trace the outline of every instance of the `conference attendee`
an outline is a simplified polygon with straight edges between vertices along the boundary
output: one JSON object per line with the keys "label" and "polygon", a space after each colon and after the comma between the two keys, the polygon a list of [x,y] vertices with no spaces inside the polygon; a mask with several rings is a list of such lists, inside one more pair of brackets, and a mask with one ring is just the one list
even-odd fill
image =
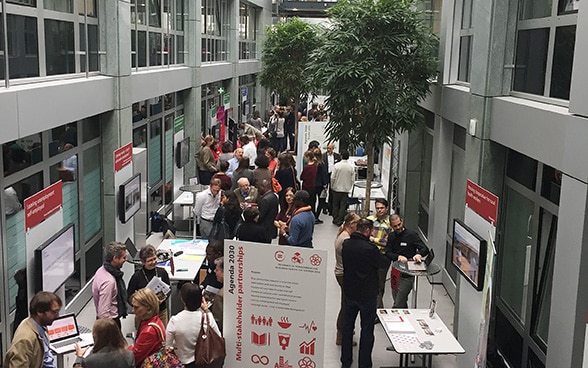
{"label": "conference attendee", "polygon": [[76,358],[73,367],[96,368],[131,368],[135,367],[134,358],[134,354],[127,349],[127,342],[117,325],[112,319],[104,318],[95,321],[92,330],[92,335],[94,343],[90,354],[84,358],[84,353],[91,347],[81,348],[75,343],[75,350]]}
{"label": "conference attendee", "polygon": [[5,202],[4,212],[6,216],[10,216],[18,212],[22,209],[22,205],[18,199],[18,195],[15,189],[11,186],[6,188],[5,187],[3,195]]}
{"label": "conference attendee", "polygon": [[207,308],[207,304],[202,295],[202,292],[198,285],[191,283],[186,283],[181,286],[180,296],[184,306],[183,310],[170,318],[166,333],[166,346],[173,346],[180,360],[186,368],[195,368],[195,357],[194,351],[201,327],[202,314],[207,312],[209,319],[209,326],[221,336],[221,333],[214,318]]}
{"label": "conference attendee", "polygon": [[279,164],[277,169],[274,175],[275,179],[279,182],[282,188],[282,192],[279,193],[280,197],[283,197],[285,188],[293,188],[297,190],[300,188],[297,178],[296,163],[292,155],[288,152],[284,152],[279,155],[278,160]]}
{"label": "conference attendee", "polygon": [[[221,288],[214,296],[211,301],[210,310],[213,315],[218,327],[221,332],[223,331],[223,308],[224,292],[224,288]],[[215,269],[214,271],[218,282],[225,284],[224,283],[224,257],[219,257],[214,261],[215,265]]]}
{"label": "conference attendee", "polygon": [[276,152],[274,148],[270,147],[265,150],[265,156],[269,159],[268,170],[272,173],[272,177],[273,176],[275,172],[278,165],[278,162],[276,158]]}
{"label": "conference attendee", "polygon": [[[343,270],[342,253],[343,242],[347,239],[349,239],[351,234],[357,230],[357,224],[361,217],[354,212],[350,212],[345,216],[343,224],[342,224],[339,229],[334,243],[336,263],[334,272],[337,282],[340,287],[340,309],[338,313],[336,325],[337,329],[336,341],[336,345],[342,345],[343,316],[345,308],[345,295],[343,287],[344,274]],[[354,341],[354,347],[356,344]]]}
{"label": "conference attendee", "polygon": [[[374,222],[372,232],[369,240],[376,244],[379,250],[383,253],[385,249],[388,237],[391,230],[389,216],[388,212],[389,204],[387,200],[383,198],[377,198],[374,200],[375,204],[375,214],[367,217]],[[388,269],[381,269],[378,271],[379,277],[378,308],[384,308],[383,301],[385,290],[386,281],[388,273]]]}
{"label": "conference attendee", "polygon": [[125,245],[119,242],[113,242],[106,245],[104,251],[103,264],[96,272],[92,284],[92,294],[97,318],[110,318],[115,320],[120,329],[121,325],[120,319],[127,316],[127,292],[123,277],[122,265],[127,261],[127,253]]}
{"label": "conference attendee", "polygon": [[[269,158],[265,154],[261,155],[258,155],[254,165],[258,166],[253,170],[254,176],[254,181],[252,182],[253,186],[259,190],[260,183],[264,180],[271,182],[272,178],[272,173],[268,168],[269,162]],[[271,191],[271,186],[270,189]]]}
{"label": "conference attendee", "polygon": [[3,367],[8,368],[57,368],[55,358],[49,348],[49,338],[47,333],[47,329],[59,315],[62,306],[62,302],[59,296],[51,292],[41,291],[34,295],[29,304],[29,317],[22,321],[16,330],[13,337],[12,342],[6,353]]}
{"label": "conference attendee", "polygon": [[198,170],[199,174],[200,184],[205,185],[209,185],[213,174],[217,171],[216,163],[213,152],[214,137],[210,135],[206,135],[202,140],[200,149],[196,152],[195,156]]}
{"label": "conference attendee", "polygon": [[[158,277],[165,284],[170,285],[170,281],[168,273],[164,268],[156,266],[158,261],[157,257],[156,248],[152,245],[148,244],[139,250],[139,259],[143,266],[132,275],[127,288],[127,294],[131,296],[138,290],[144,288],[154,277]],[[159,311],[159,316],[165,326],[168,321],[167,299],[167,295],[157,295],[160,300]],[[135,315],[135,327],[139,326],[140,321]],[[129,296],[129,304],[131,303],[131,299]]]}
{"label": "conference attendee", "polygon": [[228,169],[229,165],[227,161],[220,161],[219,165],[219,170],[213,175],[211,180],[214,179],[219,179],[221,182],[221,189],[225,191],[231,190],[232,186],[232,178],[225,174]]}
{"label": "conference attendee", "polygon": [[159,317],[159,300],[156,295],[151,289],[143,288],[135,292],[131,298],[131,304],[134,312],[141,321],[138,331],[138,334],[134,344],[127,348],[132,351],[134,356],[135,364],[139,367],[148,356],[160,350],[162,346],[162,340],[165,340],[166,334],[166,329]]}
{"label": "conference attendee", "polygon": [[327,205],[326,202],[327,198],[328,182],[328,176],[325,165],[322,159],[322,154],[319,148],[313,149],[315,165],[317,166],[317,171],[315,185],[315,192],[318,203],[316,207],[315,214],[315,223],[321,224],[324,222],[320,219],[320,215],[322,211],[327,209]]}
{"label": "conference attendee", "polygon": [[240,204],[244,207],[249,203],[257,203],[259,198],[259,194],[257,188],[250,185],[250,180],[244,177],[238,180],[238,188],[235,189],[234,192]]}
{"label": "conference attendee", "polygon": [[349,153],[345,151],[341,153],[341,161],[337,162],[333,167],[330,180],[330,191],[329,204],[331,208],[331,214],[333,217],[333,224],[339,226],[343,223],[347,208],[348,194],[352,189],[355,175],[354,168],[349,162]]}
{"label": "conference attendee", "polygon": [[374,322],[376,315],[378,288],[378,269],[389,265],[389,261],[370,241],[369,237],[374,223],[368,219],[360,219],[357,224],[357,231],[351,234],[349,239],[345,240],[342,247],[343,279],[343,291],[345,295],[345,307],[343,321],[341,357],[342,368],[350,368],[353,361],[353,351],[352,347],[353,335],[357,314],[360,314],[361,325],[358,362],[358,367],[372,367],[372,353],[374,341]]}
{"label": "conference attendee", "polygon": [[280,210],[274,220],[274,225],[278,231],[278,244],[283,245],[288,245],[287,238],[288,234],[282,231],[282,227],[286,226],[290,219],[294,210],[293,203],[295,188],[289,187],[284,190],[284,195],[280,199]]}
{"label": "conference attendee", "polygon": [[256,129],[260,131],[262,130],[263,122],[260,116],[260,115],[259,111],[255,110],[256,111],[253,111],[252,115],[249,120],[249,124],[255,128]]}
{"label": "conference attendee", "polygon": [[[335,164],[342,160],[342,155],[334,151],[335,147],[333,143],[328,143],[326,151],[323,155],[322,159],[324,163],[329,181],[329,184],[331,181],[331,175]],[[332,210],[332,191],[330,183],[329,185],[328,195],[327,202],[327,210],[330,214]]]}
{"label": "conference attendee", "polygon": [[[206,274],[205,278],[200,283],[198,279],[194,279],[194,284],[199,284],[202,289],[207,292],[215,293],[224,286],[222,283],[218,281],[214,272],[215,268],[215,260],[223,256],[224,250],[224,241],[214,239],[209,241],[205,251],[206,253]],[[195,275],[198,278],[199,274]]]}
{"label": "conference attendee", "polygon": [[232,178],[234,172],[237,168],[239,164],[239,159],[240,161],[243,156],[243,150],[242,148],[238,148],[233,152],[233,157],[228,160],[229,166],[229,167],[226,173],[228,176]]}
{"label": "conference attendee", "polygon": [[[257,148],[254,142],[254,140],[249,138],[249,136],[244,134],[239,139],[239,140],[243,149],[243,156],[249,158],[249,162],[251,166],[252,165],[257,157]],[[254,168],[250,166],[251,170],[252,169]]]}
{"label": "conference attendee", "polygon": [[[404,228],[403,219],[397,214],[390,215],[390,222],[392,230],[388,236],[386,247],[386,255],[393,261],[408,262],[408,260],[413,260],[416,262],[421,262],[423,257],[427,256],[429,249],[423,242],[418,234],[414,231]],[[412,289],[414,281],[414,277],[407,274],[401,273],[398,283],[398,290],[392,290],[394,301],[393,308],[408,308],[408,296]]]}
{"label": "conference attendee", "polygon": [[217,169],[220,169],[220,162],[224,161],[229,162],[234,156],[233,149],[233,145],[231,141],[226,141],[222,143],[221,148],[221,152],[217,160]]}
{"label": "conference attendee", "polygon": [[269,181],[264,179],[259,184],[258,190],[259,194],[258,208],[260,216],[258,221],[263,227],[266,238],[271,242],[272,239],[276,238],[277,232],[274,224],[274,220],[278,213],[279,202],[278,195],[272,191],[271,184],[271,178]]}
{"label": "conference attendee", "polygon": [[314,153],[312,150],[307,150],[303,155],[303,160],[306,164],[303,168],[300,177],[301,183],[302,181],[301,188],[309,194],[309,199],[308,203],[311,207],[314,215],[315,210],[316,196],[316,187],[318,166],[316,165],[316,161]]}
{"label": "conference attendee", "polygon": [[220,197],[221,183],[220,179],[215,179],[210,181],[210,186],[206,189],[196,194],[194,209],[194,215],[200,219],[200,233],[202,237],[207,238],[209,237],[213,226],[213,220],[216,212],[220,204]]}
{"label": "conference attendee", "polygon": [[270,243],[272,239],[268,239],[264,228],[259,222],[260,213],[257,207],[246,207],[243,212],[243,217],[244,221],[238,226],[236,233],[236,237],[238,240],[262,243]]}
{"label": "conference attendee", "polygon": [[237,169],[233,172],[232,181],[232,185],[231,190],[234,190],[238,188],[238,183],[240,178],[247,178],[250,183],[254,182],[254,177],[253,170],[249,169],[250,162],[248,157],[242,157],[239,162]]}
{"label": "conference attendee", "polygon": [[[230,191],[226,192],[221,192],[221,200],[220,205],[215,214],[213,221],[213,229],[217,226],[222,226],[223,234],[224,239],[233,239],[237,226],[241,219],[242,210],[239,202],[234,192]],[[223,221],[227,225],[223,225]]]}
{"label": "conference attendee", "polygon": [[282,231],[288,234],[286,238],[288,245],[312,248],[313,247],[312,240],[314,229],[315,219],[311,207],[308,203],[310,196],[305,190],[301,190],[294,193],[293,205],[294,209],[289,222],[282,227]]}

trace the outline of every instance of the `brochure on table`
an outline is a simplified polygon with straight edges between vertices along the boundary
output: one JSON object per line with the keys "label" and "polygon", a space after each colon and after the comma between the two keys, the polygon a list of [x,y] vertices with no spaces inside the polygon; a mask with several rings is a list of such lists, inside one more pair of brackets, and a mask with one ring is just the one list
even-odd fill
{"label": "brochure on table", "polygon": [[250,367],[260,365],[272,367],[322,367],[324,358],[325,297],[327,266],[327,251],[317,249],[231,241],[225,241],[224,284],[224,336],[226,340],[227,354],[224,368]]}

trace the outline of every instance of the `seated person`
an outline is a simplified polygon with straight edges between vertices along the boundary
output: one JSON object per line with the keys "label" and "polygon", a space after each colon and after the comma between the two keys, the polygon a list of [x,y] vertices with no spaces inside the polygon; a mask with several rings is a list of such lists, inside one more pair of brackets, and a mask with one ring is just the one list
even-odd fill
{"label": "seated person", "polygon": [[245,207],[247,203],[257,203],[259,197],[257,188],[251,186],[249,180],[249,179],[243,177],[238,180],[238,188],[235,189],[234,192],[241,205],[241,207]]}

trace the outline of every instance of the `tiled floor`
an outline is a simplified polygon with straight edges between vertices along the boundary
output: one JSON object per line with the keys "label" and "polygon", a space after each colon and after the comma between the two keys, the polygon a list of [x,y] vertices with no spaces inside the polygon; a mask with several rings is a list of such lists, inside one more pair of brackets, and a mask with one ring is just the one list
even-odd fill
{"label": "tiled floor", "polygon": [[[329,216],[323,215],[324,224],[315,225],[314,244],[315,248],[328,250],[328,266],[326,298],[327,302],[326,309],[326,334],[325,339],[326,345],[324,363],[324,368],[331,368],[340,367],[340,347],[335,345],[336,330],[335,321],[339,306],[339,287],[333,273],[335,261],[333,243],[338,228],[332,224]],[[389,343],[382,329],[379,324],[375,329],[375,344],[373,352],[373,363],[374,367],[398,365],[399,361],[398,354],[385,350]],[[437,312],[449,328],[452,328],[453,314],[453,304],[442,285],[433,285],[433,298],[437,300]],[[423,277],[419,284],[419,292],[418,299],[419,307],[424,308],[428,307],[431,293],[431,285]],[[433,366],[437,368],[456,368],[456,360],[454,355],[433,356]],[[91,327],[94,320],[94,305],[90,301],[78,317],[81,324]],[[123,321],[123,333],[130,333],[133,329],[133,318],[128,318]],[[384,301],[386,307],[392,307],[391,291],[387,288]],[[354,357],[357,358],[357,347],[354,347]]]}

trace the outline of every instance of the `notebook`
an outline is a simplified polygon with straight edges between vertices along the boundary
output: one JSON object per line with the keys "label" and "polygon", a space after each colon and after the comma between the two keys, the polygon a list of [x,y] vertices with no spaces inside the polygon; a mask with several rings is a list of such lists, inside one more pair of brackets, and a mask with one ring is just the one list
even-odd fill
{"label": "notebook", "polygon": [[81,348],[89,345],[93,345],[92,335],[87,333],[81,334],[74,314],[67,314],[55,319],[51,325],[47,327],[51,350],[58,354],[62,354],[76,350],[75,349],[75,343],[78,343]]}

